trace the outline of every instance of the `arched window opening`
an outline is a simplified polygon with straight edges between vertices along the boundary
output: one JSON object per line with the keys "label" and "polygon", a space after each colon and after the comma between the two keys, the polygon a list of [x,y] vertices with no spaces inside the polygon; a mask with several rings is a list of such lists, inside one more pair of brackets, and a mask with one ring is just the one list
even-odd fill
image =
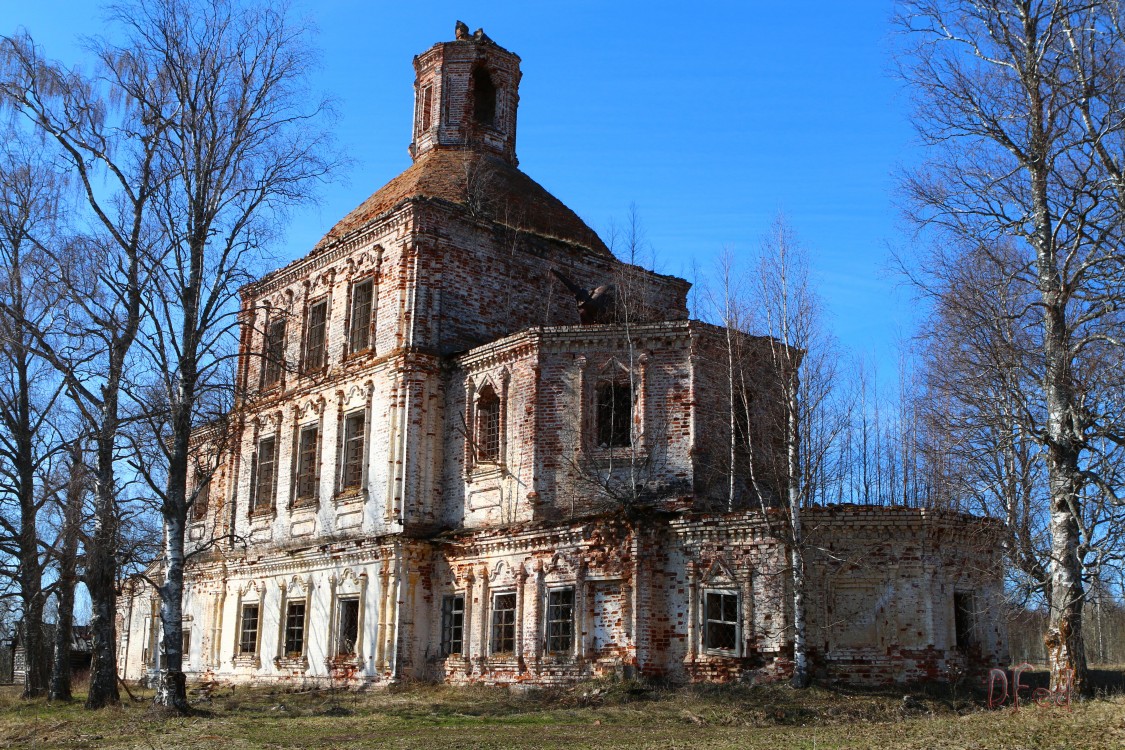
{"label": "arched window opening", "polygon": [[473,90],[473,119],[478,123],[489,126],[495,125],[497,91],[487,70],[483,68],[479,68],[474,71],[472,78]]}
{"label": "arched window opening", "polygon": [[499,397],[491,386],[485,386],[481,391],[477,401],[477,457],[479,462],[498,462],[500,454],[500,428],[501,406]]}

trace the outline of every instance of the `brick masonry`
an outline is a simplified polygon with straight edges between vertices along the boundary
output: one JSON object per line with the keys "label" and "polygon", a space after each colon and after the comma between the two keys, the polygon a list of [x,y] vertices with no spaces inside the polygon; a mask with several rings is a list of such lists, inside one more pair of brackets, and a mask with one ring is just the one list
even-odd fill
{"label": "brick masonry", "polygon": [[[792,652],[790,580],[775,509],[763,512],[748,488],[751,467],[773,496],[783,484],[776,378],[770,376],[767,339],[736,337],[755,386],[749,408],[760,450],[732,461],[726,331],[687,318],[687,282],[621,263],[576,215],[516,168],[515,135],[520,59],[482,35],[460,34],[415,58],[414,164],[337,224],[307,256],[245,287],[241,300],[240,400],[227,428],[200,432],[195,442],[203,465],[216,464],[205,513],[189,528],[189,541],[200,548],[186,579],[187,670],[197,678],[243,681],[382,683],[402,679],[551,684],[604,674],[638,674],[677,680],[770,680],[789,674]],[[814,668],[821,679],[866,682],[930,680],[1006,658],[995,529],[977,518],[909,509],[837,507],[806,512],[810,581],[809,631]],[[159,661],[153,591],[134,581],[119,610],[122,676],[140,679]],[[612,323],[580,326],[574,299],[551,275],[558,269],[588,289],[610,282],[631,293]],[[625,444],[599,444],[602,393],[610,383],[629,395]],[[316,428],[312,493],[298,496],[301,433]],[[310,351],[310,311],[326,304],[325,352]],[[267,338],[283,324],[282,362],[266,362]]]}

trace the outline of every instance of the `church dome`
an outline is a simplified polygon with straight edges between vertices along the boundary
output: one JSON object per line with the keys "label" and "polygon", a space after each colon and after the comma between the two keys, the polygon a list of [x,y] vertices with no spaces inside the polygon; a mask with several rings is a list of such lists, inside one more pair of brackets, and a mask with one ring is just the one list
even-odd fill
{"label": "church dome", "polygon": [[471,149],[432,149],[419,156],[413,165],[373,194],[336,224],[318,244],[315,251],[323,250],[408,201],[428,200],[461,207],[472,215],[507,227],[569,242],[609,258],[611,253],[596,233],[569,208],[523,172],[503,159],[484,152]]}
{"label": "church dome", "polygon": [[481,29],[470,35],[468,27],[458,21],[455,41],[438,43],[414,58],[415,96],[413,135],[409,150],[414,163],[339,221],[315,247],[314,254],[357,232],[407,201],[429,200],[459,207],[475,218],[577,245],[600,257],[613,257],[597,234],[560,201],[519,169],[515,152],[519,81],[522,77],[519,57],[496,44]]}

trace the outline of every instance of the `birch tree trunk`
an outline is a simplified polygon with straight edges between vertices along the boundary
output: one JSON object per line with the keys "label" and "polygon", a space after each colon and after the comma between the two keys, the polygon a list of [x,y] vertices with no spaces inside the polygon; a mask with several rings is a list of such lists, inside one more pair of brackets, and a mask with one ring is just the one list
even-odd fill
{"label": "birch tree trunk", "polygon": [[155,200],[161,236],[169,247],[145,306],[152,327],[145,330],[141,344],[152,363],[168,409],[150,420],[159,464],[145,473],[150,489],[158,497],[162,521],[160,615],[162,625],[161,658],[154,704],[180,713],[189,711],[183,667],[183,607],[185,571],[192,553],[185,543],[188,522],[201,485],[208,481],[224,451],[226,414],[236,400],[224,362],[236,356],[239,288],[253,279],[263,252],[262,239],[273,233],[284,210],[310,198],[310,188],[334,166],[327,154],[326,136],[316,127],[327,112],[327,102],[309,95],[305,81],[313,62],[305,28],[289,20],[285,8],[261,0],[239,1],[145,0],[119,6],[113,15],[129,39],[114,57],[143,60],[150,77],[123,79],[120,84],[133,99],[143,100],[148,89],[166,84],[171,92],[164,106],[148,111],[150,125],[159,135],[160,165],[166,171]]}
{"label": "birch tree trunk", "polygon": [[791,538],[789,546],[793,588],[794,670],[791,682],[797,688],[807,687],[810,681],[808,657],[806,603],[806,571],[801,513],[802,497],[799,447],[800,443],[800,418],[797,381],[797,373],[793,370],[786,379],[787,424],[786,447],[788,483],[787,488],[790,532]]}

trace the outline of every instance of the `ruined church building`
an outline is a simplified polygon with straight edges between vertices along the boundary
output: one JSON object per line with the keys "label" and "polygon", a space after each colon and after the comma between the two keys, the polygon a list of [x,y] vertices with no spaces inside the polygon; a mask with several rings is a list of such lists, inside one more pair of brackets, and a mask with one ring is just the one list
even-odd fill
{"label": "ruined church building", "polygon": [[[516,135],[520,58],[458,23],[456,37],[416,56],[412,164],[335,225],[310,253],[242,289],[239,402],[229,432],[200,431],[189,547],[209,546],[187,568],[184,612],[184,667],[190,678],[237,682],[345,680],[360,685],[415,679],[453,682],[556,684],[602,675],[645,676],[680,681],[779,679],[792,672],[792,591],[777,496],[783,486],[780,381],[770,370],[769,339],[738,335],[739,362],[753,374],[750,395],[731,399],[726,331],[688,318],[686,281],[622,263],[578,216],[517,168]],[[984,520],[950,512],[888,507],[827,506],[805,509],[809,656],[814,677],[859,682],[916,681],[1006,659],[1000,556]],[[157,602],[152,589],[137,583],[120,601],[118,662],[124,679],[140,679],[159,664]],[[747,418],[757,451],[731,450],[731,405]]]}

